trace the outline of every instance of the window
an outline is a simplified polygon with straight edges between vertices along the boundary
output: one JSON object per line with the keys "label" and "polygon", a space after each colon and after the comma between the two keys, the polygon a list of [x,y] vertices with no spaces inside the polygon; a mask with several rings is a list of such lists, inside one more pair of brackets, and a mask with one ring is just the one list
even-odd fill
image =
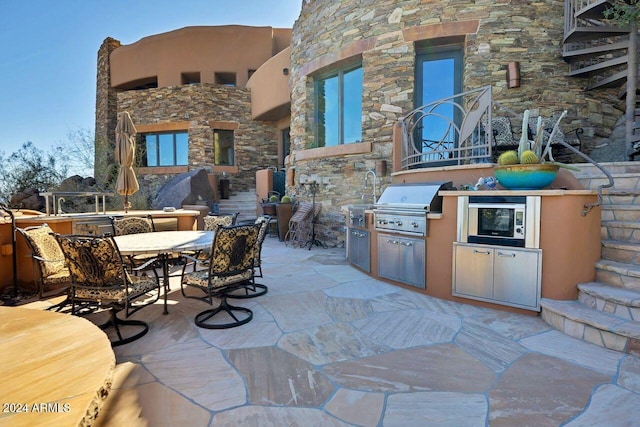
{"label": "window", "polygon": [[363,72],[361,64],[347,68],[343,68],[331,74],[323,75],[315,80],[315,148],[362,142],[362,92]]}
{"label": "window", "polygon": [[236,86],[236,75],[235,73],[227,72],[215,72],[214,75],[215,83],[218,84],[228,86]]}
{"label": "window", "polygon": [[166,133],[149,133],[144,135],[145,141],[146,156],[142,156],[143,162],[146,158],[146,164],[141,165],[150,167],[159,166],[179,166],[188,165],[188,132],[168,132]]}
{"label": "window", "polygon": [[[463,53],[462,47],[457,45],[439,46],[430,44],[416,46],[416,95],[415,104],[416,108],[454,95],[462,92]],[[415,142],[422,141],[422,146],[417,148],[423,152],[429,151],[432,146],[442,140],[442,147],[454,148],[457,144],[456,135],[451,124],[455,123],[459,125],[462,119],[459,111],[450,103],[438,105],[432,114],[422,119],[416,131]]]}
{"label": "window", "polygon": [[181,76],[181,81],[182,85],[195,84],[197,84],[201,82],[200,73],[198,72],[190,72],[186,73],[182,73]]}
{"label": "window", "polygon": [[214,135],[214,165],[221,166],[234,165],[234,134],[233,130],[226,130],[214,129],[213,133]]}

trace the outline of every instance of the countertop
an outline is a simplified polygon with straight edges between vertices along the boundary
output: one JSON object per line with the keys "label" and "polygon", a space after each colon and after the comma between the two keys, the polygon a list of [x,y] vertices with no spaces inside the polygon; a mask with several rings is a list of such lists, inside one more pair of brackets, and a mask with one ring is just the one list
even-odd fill
{"label": "countertop", "polygon": [[445,197],[466,196],[572,196],[597,195],[597,190],[578,190],[556,189],[542,189],[540,190],[482,190],[474,191],[450,190],[440,191],[438,194]]}
{"label": "countertop", "polygon": [[172,218],[186,216],[197,216],[201,213],[195,210],[181,209],[176,209],[175,211],[169,212],[161,210],[142,210],[130,211],[126,213],[123,211],[108,211],[105,213],[71,213],[59,215],[47,215],[43,213],[39,215],[16,215],[15,218],[16,223],[22,222],[20,220],[29,221],[36,219],[40,221],[45,220],[49,223],[56,222],[96,218],[107,218],[110,216],[145,216],[150,214],[155,218]]}

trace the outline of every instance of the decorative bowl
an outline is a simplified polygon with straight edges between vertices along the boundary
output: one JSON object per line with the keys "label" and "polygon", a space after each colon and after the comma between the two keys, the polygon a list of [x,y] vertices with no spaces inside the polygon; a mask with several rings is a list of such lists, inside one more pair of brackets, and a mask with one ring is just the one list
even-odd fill
{"label": "decorative bowl", "polygon": [[509,190],[536,190],[544,188],[550,185],[555,179],[558,172],[559,166],[555,164],[544,163],[538,164],[520,164],[497,166],[494,167],[494,174],[500,185]]}

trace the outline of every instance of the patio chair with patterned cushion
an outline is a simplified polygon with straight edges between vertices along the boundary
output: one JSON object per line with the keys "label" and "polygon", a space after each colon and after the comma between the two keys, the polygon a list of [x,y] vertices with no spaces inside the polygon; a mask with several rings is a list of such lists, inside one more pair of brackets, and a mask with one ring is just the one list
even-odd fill
{"label": "patio chair with patterned cushion", "polygon": [[234,225],[237,219],[238,213],[231,214],[209,214],[204,217],[204,231],[216,231],[220,227],[226,227]]}
{"label": "patio chair with patterned cushion", "polygon": [[142,233],[153,232],[155,231],[155,227],[152,216],[150,215],[144,217],[109,217],[113,230],[113,235],[117,236]]}
{"label": "patio chair with patterned cushion", "polygon": [[[117,236],[144,233],[155,232],[155,226],[151,215],[147,215],[146,217],[136,217],[132,216],[126,217],[109,217],[113,230],[113,235]],[[137,255],[133,256],[127,256],[126,259],[130,271],[135,272],[140,265],[148,264],[152,268],[157,267],[152,263],[148,263],[149,260],[156,257],[153,255]]]}
{"label": "patio chair with patterned cushion", "polygon": [[[204,231],[215,231],[221,227],[226,227],[235,225],[238,213],[232,214],[209,214],[203,218],[204,223],[203,227]],[[181,254],[186,257],[185,261],[187,264],[189,259],[195,258],[199,260],[201,264],[205,264],[209,258],[207,254],[202,251],[186,251]],[[197,263],[193,262],[194,272],[197,267]]]}
{"label": "patio chair with patterned cushion", "polygon": [[[62,235],[56,234],[55,236],[66,259],[72,281],[70,296],[72,308],[72,314],[77,314],[76,307],[78,303],[87,302],[96,302],[101,306],[109,308],[110,318],[106,323],[99,327],[104,330],[112,326],[115,330],[117,339],[111,342],[113,347],[129,343],[144,336],[148,331],[148,325],[140,320],[124,320],[117,317],[119,311],[124,310],[127,318],[138,310],[157,301],[160,295],[160,281],[158,276],[131,276],[128,272],[115,240],[110,234],[103,236]],[[141,330],[136,333],[126,337],[122,334],[121,326],[128,326]]]}
{"label": "patio chair with patterned cushion", "polygon": [[70,273],[65,264],[65,257],[48,224],[42,224],[42,225],[16,229],[23,237],[30,251],[32,260],[34,279],[39,298],[43,298],[45,294],[45,287],[51,291],[56,290],[51,294],[63,294],[71,284],[71,278]]}
{"label": "patio chair with patterned cushion", "polygon": [[[257,243],[255,248],[254,267],[254,277],[263,277],[262,268],[262,260],[261,256],[262,246],[267,234],[268,229],[270,222],[270,217],[266,215],[261,215],[255,220],[255,224],[260,226]],[[242,289],[228,294],[228,298],[241,299],[252,298],[264,295],[269,291],[266,285],[257,283],[254,281]]]}
{"label": "patio chair with patterned cushion", "polygon": [[[186,273],[184,269],[181,279],[181,290],[184,297],[200,299],[213,306],[213,297],[221,300],[216,308],[206,310],[195,315],[195,324],[200,327],[211,329],[221,329],[235,327],[248,323],[253,317],[252,311],[248,308],[229,305],[227,298],[229,293],[246,287],[255,285],[254,262],[257,243],[261,225],[252,224],[218,228],[214,237],[206,269]],[[193,288],[200,290],[205,295],[187,295],[186,289]]]}

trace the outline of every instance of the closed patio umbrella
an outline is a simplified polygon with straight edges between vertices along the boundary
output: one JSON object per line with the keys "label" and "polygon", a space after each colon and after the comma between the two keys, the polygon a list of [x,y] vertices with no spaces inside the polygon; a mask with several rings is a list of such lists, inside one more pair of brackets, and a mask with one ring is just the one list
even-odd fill
{"label": "closed patio umbrella", "polygon": [[133,167],[135,156],[135,139],[136,129],[128,112],[125,112],[119,114],[116,129],[116,133],[115,155],[116,161],[120,164],[120,168],[116,184],[116,190],[119,194],[124,196],[124,209],[126,213],[130,207],[129,196],[135,193],[139,190],[139,185]]}

